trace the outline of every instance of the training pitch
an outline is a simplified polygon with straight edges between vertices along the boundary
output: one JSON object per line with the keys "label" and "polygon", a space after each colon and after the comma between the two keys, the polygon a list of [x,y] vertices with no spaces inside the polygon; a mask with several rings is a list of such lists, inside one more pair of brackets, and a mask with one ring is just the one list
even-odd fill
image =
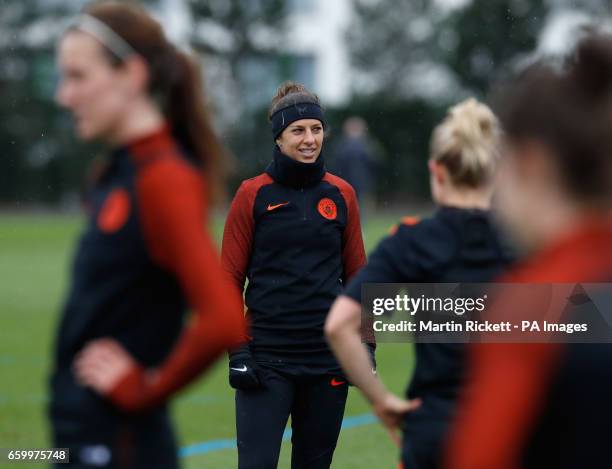
{"label": "training pitch", "polygon": [[[50,447],[49,430],[45,414],[47,402],[47,385],[54,335],[62,302],[66,292],[72,250],[83,222],[80,217],[61,215],[0,215],[0,448],[23,448]],[[237,467],[237,455],[235,447],[234,393],[227,383],[227,362],[222,360],[210,371],[173,401],[172,409],[183,468],[209,468],[220,469]],[[351,389],[345,415],[345,424],[340,436],[332,468],[396,468],[398,451],[371,415],[369,407],[355,390]],[[382,344],[377,351],[379,374],[388,386],[397,393],[403,393],[412,368],[412,351],[408,344]],[[400,215],[372,215],[367,217],[364,227],[366,248],[369,252]],[[280,469],[290,467],[290,433],[286,432],[279,464]],[[222,230],[223,217],[216,217],[213,230],[218,241]],[[30,467],[21,462],[20,468]]]}

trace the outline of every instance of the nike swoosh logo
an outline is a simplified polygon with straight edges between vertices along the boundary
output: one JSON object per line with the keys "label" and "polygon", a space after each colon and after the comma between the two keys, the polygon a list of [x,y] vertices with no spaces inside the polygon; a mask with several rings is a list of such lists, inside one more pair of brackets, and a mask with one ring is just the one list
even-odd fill
{"label": "nike swoosh logo", "polygon": [[267,211],[271,211],[276,209],[282,206],[290,204],[288,203],[290,202],[286,202],[284,203],[273,205],[269,204],[267,208]]}
{"label": "nike swoosh logo", "polygon": [[346,383],[346,381],[340,381],[335,379],[337,378],[333,378],[330,383],[332,387],[333,386],[335,387]]}
{"label": "nike swoosh logo", "polygon": [[248,366],[244,365],[240,368],[230,367],[231,370],[234,370],[240,372],[245,372],[247,371],[247,367]]}

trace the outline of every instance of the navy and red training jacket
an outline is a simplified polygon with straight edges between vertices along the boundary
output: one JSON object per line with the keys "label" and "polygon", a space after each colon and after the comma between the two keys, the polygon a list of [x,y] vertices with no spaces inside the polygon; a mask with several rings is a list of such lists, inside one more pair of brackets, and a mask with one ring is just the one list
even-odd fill
{"label": "navy and red training jacket", "polygon": [[[381,242],[370,256],[368,263],[351,282],[344,294],[361,304],[363,283],[464,283],[489,282],[507,268],[512,259],[512,254],[503,241],[488,211],[483,210],[442,206],[430,217],[423,220],[407,217]],[[441,446],[445,438],[465,381],[465,345],[458,343],[434,343],[416,342],[415,347],[415,369],[405,396],[410,399],[420,398],[423,405],[406,415],[403,423],[404,439],[403,458],[406,466],[438,467],[441,462]]]}
{"label": "navy and red training jacket", "polygon": [[355,192],[349,184],[340,178],[326,172],[321,155],[315,163],[301,163],[287,157],[276,148],[273,160],[262,175],[243,181],[232,203],[225,227],[222,251],[222,264],[242,292],[248,278],[245,298],[251,330],[250,348],[257,361],[284,362],[328,366],[334,366],[335,362],[324,338],[323,327],[328,310],[343,286],[364,264],[365,256]]}
{"label": "navy and red training jacket", "polygon": [[[110,394],[111,402],[126,410],[143,410],[161,404],[168,395],[183,386],[229,347],[237,345],[244,336],[245,326],[240,295],[222,269],[213,243],[204,227],[206,212],[204,181],[200,171],[186,159],[175,143],[168,128],[164,128],[113,152],[108,165],[89,195],[89,220],[78,245],[72,268],[71,286],[56,340],[55,361],[51,384],[52,391],[51,410],[55,418],[87,418],[108,414],[108,401],[76,383],[72,368],[75,355],[90,341],[104,337],[116,339],[139,363]],[[183,318],[188,305],[195,311],[188,327],[183,327]],[[144,371],[154,367],[157,377],[146,381]]]}
{"label": "navy and red training jacket", "polygon": [[[502,241],[488,211],[442,206],[429,218],[423,220],[407,217],[393,231],[390,235],[381,241],[370,257],[368,264],[355,278],[346,289],[345,294],[361,304],[361,286],[366,283],[471,282],[488,282],[501,273],[512,262],[512,254]],[[437,402],[431,409],[428,401],[406,418],[420,418],[427,413],[432,414],[437,421],[449,417],[464,380],[464,345],[455,343],[416,343],[416,366],[406,397],[412,399],[427,396],[437,396],[446,402]]]}
{"label": "navy and red training jacket", "polygon": [[[611,467],[610,440],[612,433],[612,345],[606,339],[593,343],[580,343],[583,339],[572,342],[568,337],[568,343],[491,343],[472,344],[470,354],[470,377],[456,416],[456,421],[444,467],[451,469],[572,469],[576,468],[605,469]],[[609,338],[609,309],[599,312],[593,300],[579,291],[574,284],[606,284],[612,279],[612,224],[605,218],[583,220],[545,247],[523,260],[498,281],[507,283],[564,284],[571,289],[562,303],[561,322],[578,323],[597,312],[602,322],[589,324],[591,334]],[[541,320],[548,317],[546,308],[532,308],[527,301],[525,310],[513,311],[515,320]],[[537,294],[534,304],[539,305]]]}

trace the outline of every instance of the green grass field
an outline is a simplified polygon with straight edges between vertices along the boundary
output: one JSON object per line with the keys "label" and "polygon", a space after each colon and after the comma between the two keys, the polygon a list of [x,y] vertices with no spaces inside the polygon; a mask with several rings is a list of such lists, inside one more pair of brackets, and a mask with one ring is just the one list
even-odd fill
{"label": "green grass field", "polygon": [[[54,333],[68,281],[67,274],[73,247],[82,222],[78,217],[42,215],[0,215],[0,448],[13,447],[29,448],[50,446],[49,435],[45,412],[47,397],[46,381],[49,371]],[[222,360],[217,366],[172,402],[175,425],[181,447],[209,441],[235,439],[233,391],[227,383],[226,363]],[[333,468],[395,468],[397,463],[397,452],[380,425],[370,423],[342,430],[334,459]],[[377,351],[379,374],[392,390],[402,393],[412,365],[411,348],[406,344],[382,344]],[[237,458],[236,449],[221,449],[182,458],[184,468],[236,468]],[[371,215],[364,227],[367,250],[371,249],[398,217]],[[366,403],[353,388],[350,393],[346,416],[358,416],[370,411]],[[289,467],[291,443],[284,443],[279,468]],[[218,238],[224,221],[220,218],[215,221],[215,232]]]}

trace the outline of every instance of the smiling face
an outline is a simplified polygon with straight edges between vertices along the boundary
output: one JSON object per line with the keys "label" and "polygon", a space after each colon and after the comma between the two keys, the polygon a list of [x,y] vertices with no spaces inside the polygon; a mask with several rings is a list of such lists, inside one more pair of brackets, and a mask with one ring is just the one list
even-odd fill
{"label": "smiling face", "polygon": [[290,124],[275,141],[283,153],[292,159],[304,163],[314,163],[318,158],[322,149],[324,134],[324,130],[321,121],[314,119],[301,119]]}
{"label": "smiling face", "polygon": [[127,82],[124,67],[113,67],[102,46],[90,35],[76,31],[67,34],[60,43],[57,57],[61,78],[56,94],[56,99],[59,104],[70,111],[75,119],[76,129],[80,138],[86,140],[111,138],[130,105],[132,96],[131,89]]}

